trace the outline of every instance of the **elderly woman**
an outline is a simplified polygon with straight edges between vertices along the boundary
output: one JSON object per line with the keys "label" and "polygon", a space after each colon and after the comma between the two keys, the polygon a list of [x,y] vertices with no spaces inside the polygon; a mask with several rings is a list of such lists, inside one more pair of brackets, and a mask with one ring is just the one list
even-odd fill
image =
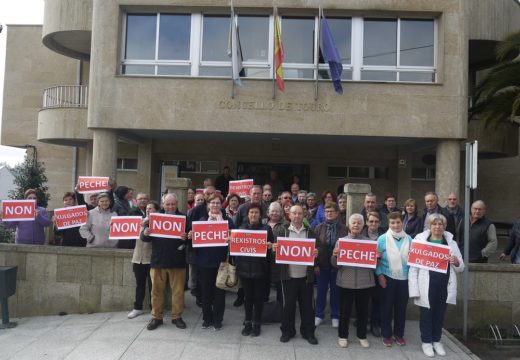
{"label": "elderly woman", "polygon": [[236,221],[238,209],[240,205],[240,198],[237,194],[233,193],[227,195],[227,206],[225,209],[227,216],[232,219],[235,224]]}
{"label": "elderly woman", "polygon": [[[4,222],[5,228],[16,228],[16,233],[15,240],[16,244],[24,244],[43,245],[45,242],[44,228],[52,224],[52,222],[48,215],[48,214],[44,207],[36,206],[35,217],[34,221],[8,221]],[[24,194],[24,200],[32,200],[37,202],[37,193],[35,189],[27,189]]]}
{"label": "elderly woman", "polygon": [[[348,346],[348,330],[351,312],[353,303],[355,302],[356,312],[356,317],[357,337],[362,347],[366,348],[370,347],[367,338],[367,326],[370,295],[375,285],[375,279],[373,270],[369,268],[342,266],[337,266],[337,257],[339,253],[338,243],[336,243],[331,259],[332,265],[338,268],[337,282],[336,283],[339,288],[340,300],[340,318],[338,332],[339,337],[338,342],[339,346],[344,348]],[[347,239],[369,240],[361,234],[364,225],[364,217],[360,214],[352,214],[349,219],[349,233]]]}
{"label": "elderly woman", "polygon": [[[242,336],[259,336],[261,331],[261,323],[263,307],[266,292],[265,287],[267,284],[267,277],[269,276],[271,251],[267,251],[266,257],[239,256],[235,257],[236,268],[236,272],[240,279],[244,290],[245,300],[244,306],[245,310],[245,314],[244,327],[242,331]],[[247,212],[248,222],[241,226],[241,229],[254,230],[267,230],[267,237],[268,249],[272,245],[274,238],[271,228],[267,225],[262,224],[261,220],[262,216],[262,209],[260,204],[251,203]]]}
{"label": "elderly woman", "polygon": [[339,219],[339,208],[335,203],[330,202],[325,205],[325,221],[317,226],[315,230],[316,235],[320,242],[321,247],[318,262],[315,268],[315,274],[317,278],[317,291],[315,321],[315,326],[319,326],[323,322],[326,304],[327,294],[330,288],[330,296],[329,298],[331,311],[332,327],[339,327],[339,293],[336,285],[337,277],[337,269],[331,265],[331,257],[338,238],[347,236],[348,231],[346,225]]}
{"label": "elderly woman", "polygon": [[87,247],[101,247],[110,248],[117,247],[118,241],[110,241],[109,237],[111,218],[118,215],[110,210],[111,196],[107,193],[102,193],[97,196],[98,203],[97,207],[88,212],[87,223],[80,227],[80,235],[87,240]]}
{"label": "elderly woman", "polygon": [[194,206],[195,208],[195,190],[193,187],[189,187],[187,190],[186,210],[187,212],[193,208]]}
{"label": "elderly woman", "polygon": [[[136,282],[136,289],[134,305],[133,309],[127,316],[130,320],[144,313],[143,308],[143,303],[146,292],[146,284],[148,281],[149,292],[150,294],[152,288],[151,279],[149,273],[150,273],[151,251],[152,253],[151,243],[144,242],[138,237],[133,253],[132,262],[133,270]],[[150,201],[146,206],[146,218],[143,219],[142,224],[143,228],[149,225],[149,217],[151,213],[155,213],[160,211],[160,205],[155,201]]]}
{"label": "elderly woman", "polygon": [[418,234],[423,231],[424,226],[423,222],[422,217],[418,216],[418,211],[415,199],[411,199],[406,200],[405,204],[405,208],[403,212],[403,227],[405,232],[413,238]]}
{"label": "elderly woman", "polygon": [[408,275],[409,294],[416,305],[420,306],[420,328],[423,353],[429,357],[433,357],[435,352],[442,357],[446,355],[443,345],[440,343],[445,313],[448,304],[456,304],[457,284],[456,272],[462,272],[464,268],[462,256],[457,244],[453,239],[453,235],[446,231],[447,221],[443,215],[434,213],[428,216],[426,220],[429,229],[417,235],[414,240],[419,242],[446,245],[450,247],[450,254],[447,273],[442,273],[415,267],[411,267]]}
{"label": "elderly woman", "polygon": [[[379,299],[381,304],[381,334],[383,338],[383,344],[388,347],[393,345],[392,335],[397,345],[402,346],[406,345],[404,334],[406,313],[406,309],[408,301],[408,273],[409,267],[407,263],[408,256],[411,243],[411,237],[404,232],[400,212],[393,212],[388,215],[389,230],[378,238],[378,252],[380,256],[376,270],[379,284],[381,288]],[[393,330],[392,329],[392,318],[394,319]]]}
{"label": "elderly woman", "polygon": [[325,205],[327,202],[331,202],[335,200],[336,199],[336,195],[332,192],[328,190],[325,190],[322,194],[322,202],[319,206],[316,212],[316,214],[312,222],[312,228],[315,229],[315,227],[325,221],[325,216],[324,211]]}
{"label": "elderly woman", "polygon": [[[226,260],[228,248],[220,246],[221,247],[208,247],[194,248],[196,259],[196,264],[200,281],[200,287],[202,304],[203,318],[202,328],[205,329],[212,327],[216,330],[222,329],[222,324],[225,306],[225,290],[216,287],[216,279],[220,263]],[[208,211],[207,215],[200,218],[200,221],[227,221],[229,230],[234,228],[234,223],[228,216],[224,216],[222,212],[222,197],[218,194],[213,194],[207,199]],[[192,232],[190,231],[187,238],[192,239]]]}
{"label": "elderly woman", "polygon": [[341,194],[339,194],[337,198],[337,202],[339,207],[339,213],[341,221],[344,224],[346,224],[347,218],[346,220],[347,210],[347,195],[343,193]]}

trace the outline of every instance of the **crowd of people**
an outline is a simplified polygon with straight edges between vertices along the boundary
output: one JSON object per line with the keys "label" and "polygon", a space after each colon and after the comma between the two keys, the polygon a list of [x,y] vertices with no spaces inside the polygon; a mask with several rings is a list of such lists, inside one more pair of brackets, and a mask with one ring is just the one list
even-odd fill
{"label": "crowd of people", "polygon": [[[379,208],[375,193],[366,193],[362,210],[347,217],[347,196],[327,190],[320,195],[303,190],[295,183],[286,191],[277,184],[254,185],[245,199],[229,192],[229,167],[216,182],[217,188],[207,181],[201,193],[192,188],[187,190],[186,214],[180,213],[178,197],[172,193],[163,194],[160,204],[151,200],[147,194],[139,193],[133,199],[133,189],[111,183],[111,191],[90,195],[88,201],[78,192],[66,192],[63,197],[64,207],[85,204],[88,210],[87,223],[79,227],[56,231],[57,243],[63,246],[114,247],[133,249],[132,263],[136,281],[136,290],[133,308],[127,317],[131,319],[144,313],[143,304],[146,294],[150,293],[152,311],[147,330],[153,330],[163,324],[164,297],[167,284],[171,287],[171,321],[177,328],[184,329],[188,326],[182,318],[185,290],[190,288],[203,312],[203,328],[223,329],[226,291],[215,286],[219,265],[229,258],[228,247],[193,247],[191,225],[195,221],[227,221],[230,229],[263,230],[267,232],[267,253],[265,257],[232,257],[241,286],[233,305],[244,307],[243,336],[260,336],[263,308],[273,288],[282,309],[280,342],[287,342],[296,335],[295,312],[298,303],[301,321],[298,332],[311,344],[319,344],[315,334],[316,327],[324,325],[327,302],[329,298],[331,326],[338,328],[338,346],[348,347],[350,317],[354,305],[356,336],[362,348],[370,347],[366,332],[381,338],[385,346],[405,346],[404,334],[407,305],[410,297],[420,308],[420,328],[423,353],[428,356],[446,354],[440,341],[446,305],[455,303],[457,287],[456,273],[465,269],[462,257],[465,213],[458,204],[456,194],[449,194],[446,208],[440,207],[438,195],[430,191],[424,195],[425,210],[420,213],[416,199],[407,199],[400,210],[395,194],[386,194],[383,205]],[[478,200],[471,205],[469,251],[469,262],[485,263],[497,248],[496,228],[487,217],[484,201]],[[378,259],[376,269],[338,265],[338,242],[340,238],[376,241]],[[450,250],[448,270],[443,273],[408,266],[407,261],[412,241],[447,245]],[[276,264],[274,255],[279,237],[315,240],[315,266]],[[16,242],[22,244],[44,244],[44,228],[54,222],[43,208],[37,207],[34,222],[5,222],[5,226],[17,229]],[[149,228],[149,215],[155,212],[186,216],[186,232],[178,239],[166,239],[152,235]],[[137,215],[143,218],[140,238],[133,240],[110,241],[109,233],[112,216]],[[500,256],[501,261],[510,256],[513,263],[520,263],[520,220],[514,224],[508,245]],[[36,199],[36,190],[29,189],[25,194],[26,199]]]}

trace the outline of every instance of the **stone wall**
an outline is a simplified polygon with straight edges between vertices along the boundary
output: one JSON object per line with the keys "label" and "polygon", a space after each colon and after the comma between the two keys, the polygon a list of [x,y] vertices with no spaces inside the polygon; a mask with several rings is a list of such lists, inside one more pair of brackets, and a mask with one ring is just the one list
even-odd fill
{"label": "stone wall", "polygon": [[60,312],[75,313],[87,313],[113,311],[131,310],[135,293],[135,281],[131,263],[132,250],[119,249],[94,249],[48,246],[26,245],[0,244],[0,265],[18,265],[16,294],[9,299],[10,317],[17,317],[41,315],[54,315]]}
{"label": "stone wall", "polygon": [[[131,310],[134,298],[135,282],[131,262],[131,251],[120,249],[93,249],[44,246],[0,244],[0,265],[18,265],[17,293],[9,299],[10,313],[11,317],[17,317],[58,314],[59,312],[82,313]],[[469,276],[470,281],[469,302],[469,327],[474,328],[482,328],[491,323],[506,327],[520,323],[520,265],[504,264],[471,264]],[[462,294],[462,274],[459,275],[458,305],[449,307],[444,323],[447,328],[454,329],[462,327]],[[408,309],[408,319],[418,319],[418,308],[410,301]]]}

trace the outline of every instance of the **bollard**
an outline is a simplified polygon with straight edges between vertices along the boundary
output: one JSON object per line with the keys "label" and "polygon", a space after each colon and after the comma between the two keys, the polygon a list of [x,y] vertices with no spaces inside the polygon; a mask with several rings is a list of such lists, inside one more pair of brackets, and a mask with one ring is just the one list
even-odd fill
{"label": "bollard", "polygon": [[8,296],[9,297],[15,294],[16,290],[17,266],[0,266],[0,305],[2,309],[2,324],[0,324],[0,329],[13,328],[18,324],[15,322],[9,322],[8,300]]}

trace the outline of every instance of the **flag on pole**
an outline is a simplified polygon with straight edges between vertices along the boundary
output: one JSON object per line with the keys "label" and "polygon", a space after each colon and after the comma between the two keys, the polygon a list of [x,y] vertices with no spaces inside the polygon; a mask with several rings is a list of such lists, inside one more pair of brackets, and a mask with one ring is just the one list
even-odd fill
{"label": "flag on pole", "polygon": [[281,92],[285,90],[283,69],[282,66],[284,56],[284,52],[281,35],[279,19],[276,7],[274,9],[274,41],[275,45],[274,54],[274,61],[275,75],[274,73],[276,83]]}
{"label": "flag on pole", "polygon": [[325,17],[322,12],[321,17],[321,38],[320,44],[321,50],[324,60],[328,62],[331,76],[335,91],[342,96],[343,90],[341,83],[341,76],[343,69],[340,56],[335,44],[334,40],[327,21]]}
{"label": "flag on pole", "polygon": [[235,83],[240,86],[242,85],[240,77],[241,73],[243,74],[242,55],[238,29],[237,24],[235,19],[235,15],[233,6],[231,3],[231,18],[230,25],[228,46],[227,53],[230,58],[231,56],[232,66],[232,76]]}

